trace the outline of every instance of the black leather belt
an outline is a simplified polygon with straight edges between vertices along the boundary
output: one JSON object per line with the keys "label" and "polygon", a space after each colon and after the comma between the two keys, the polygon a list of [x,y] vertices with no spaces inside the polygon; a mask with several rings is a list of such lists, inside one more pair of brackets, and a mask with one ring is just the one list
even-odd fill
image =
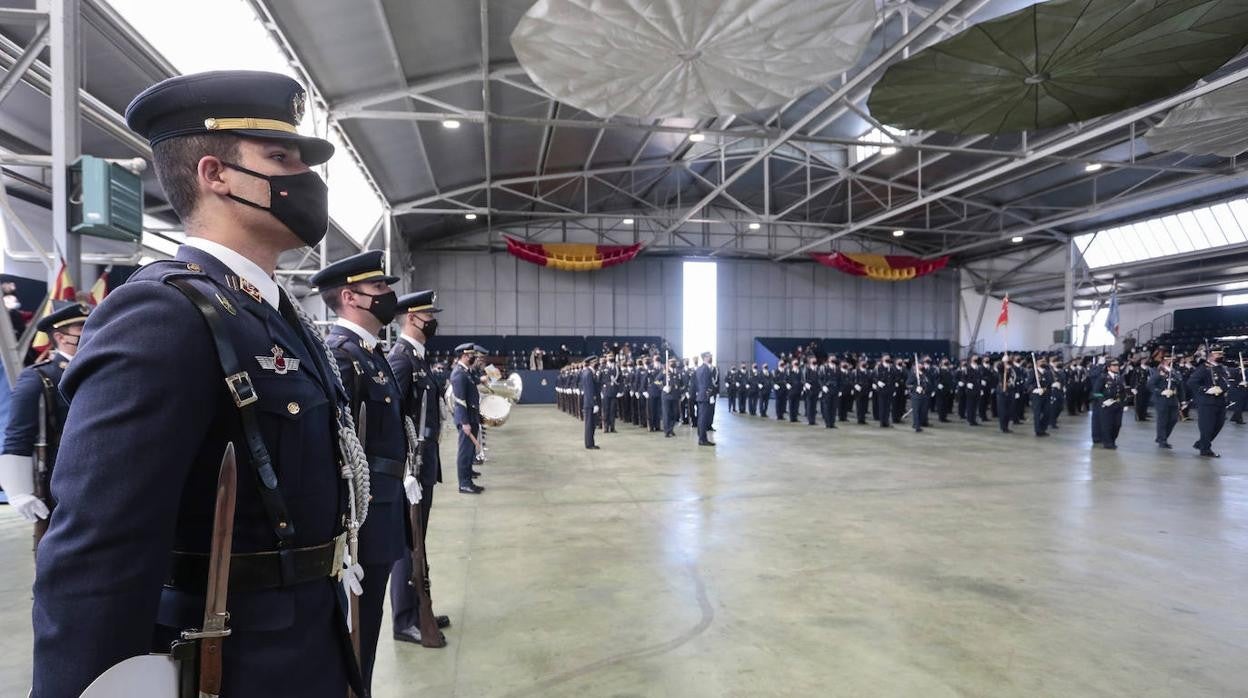
{"label": "black leather belt", "polygon": [[[342,551],[345,540],[345,534],[329,542],[314,546],[269,552],[237,554],[231,555],[229,585],[230,592],[250,592],[288,587],[330,577],[337,576],[342,565]],[[208,554],[174,551],[172,555],[171,570],[165,585],[178,590],[205,594],[208,577],[209,559]],[[283,575],[283,568],[291,570],[287,575]]]}
{"label": "black leather belt", "polygon": [[406,462],[377,456],[368,456],[369,468],[371,472],[387,475],[401,479],[406,475]]}

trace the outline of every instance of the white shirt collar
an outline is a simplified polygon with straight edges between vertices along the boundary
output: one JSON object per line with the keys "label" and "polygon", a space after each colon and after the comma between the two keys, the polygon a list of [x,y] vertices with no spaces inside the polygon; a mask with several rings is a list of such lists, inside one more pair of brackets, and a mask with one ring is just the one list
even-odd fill
{"label": "white shirt collar", "polygon": [[400,338],[407,341],[414,349],[417,355],[422,358],[425,356],[425,348],[424,344],[404,332],[400,337]]}
{"label": "white shirt collar", "polygon": [[367,330],[355,323],[340,317],[336,319],[336,324],[349,330],[356,334],[360,339],[368,345],[366,348],[371,351],[373,347],[377,346],[380,342],[379,338]]}
{"label": "white shirt collar", "polygon": [[214,241],[198,237],[188,237],[183,244],[210,254],[241,278],[246,280],[256,287],[264,300],[275,309],[279,308],[280,294],[278,283],[252,261],[235,251]]}
{"label": "white shirt collar", "polygon": [[53,352],[57,355],[62,359],[67,362],[73,361],[73,356],[65,354],[65,353],[58,349]]}

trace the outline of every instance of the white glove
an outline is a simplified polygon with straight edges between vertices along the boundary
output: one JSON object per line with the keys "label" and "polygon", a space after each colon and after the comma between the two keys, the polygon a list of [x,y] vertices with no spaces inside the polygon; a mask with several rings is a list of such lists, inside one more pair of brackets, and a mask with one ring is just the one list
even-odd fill
{"label": "white glove", "polygon": [[649,391],[645,391],[643,394],[646,399],[650,398],[649,397]]}
{"label": "white glove", "polygon": [[1107,407],[1111,406],[1117,402],[1117,400],[1113,399],[1107,399],[1102,402],[1103,407]]}
{"label": "white glove", "polygon": [[1059,389],[1062,387],[1061,386],[1060,382],[1055,382],[1051,384],[1051,388],[1055,389]]}
{"label": "white glove", "polygon": [[1166,398],[1172,397],[1175,393],[1175,391],[1171,389],[1167,389],[1160,392]]}
{"label": "white glove", "polygon": [[959,381],[957,385],[958,388],[962,388],[965,387],[963,382]]}
{"label": "white glove", "polygon": [[1044,390],[1043,389],[1038,387],[1038,388],[1032,390],[1032,393],[1038,395],[1043,395]]}
{"label": "white glove", "polygon": [[1215,386],[1210,388],[1205,391],[1208,394],[1217,396],[1222,394],[1223,392],[1222,388],[1218,387],[1219,386]]}
{"label": "white glove", "polygon": [[829,388],[827,386],[823,386],[822,388],[822,392],[824,393],[828,393],[829,392]]}
{"label": "white glove", "polygon": [[411,475],[407,475],[404,479],[404,486],[407,498],[410,504],[418,504],[422,498],[422,490],[418,480]]}
{"label": "white glove", "polygon": [[[349,595],[353,595],[356,597],[362,596],[363,592],[361,582],[364,577],[364,571],[361,565],[354,563],[349,551],[344,551],[343,562],[343,568],[340,572],[340,580]],[[350,620],[348,616],[348,627],[350,624]]]}
{"label": "white glove", "polygon": [[882,382],[877,382],[876,387],[881,388],[885,387],[885,383],[881,381]]}
{"label": "white glove", "polygon": [[13,454],[0,455],[0,485],[4,490],[12,507],[27,521],[33,522],[37,519],[47,519],[49,512],[45,504],[33,495],[34,485],[34,477],[31,457]]}
{"label": "white glove", "polygon": [[1136,395],[1138,394],[1138,390],[1136,389],[1131,389],[1131,391],[1132,395]]}
{"label": "white glove", "polygon": [[861,392],[862,388],[863,387],[859,384],[855,384],[853,389],[857,392]]}
{"label": "white glove", "polygon": [[665,393],[669,393],[672,391],[671,390],[670,386],[666,386],[663,388],[663,392]]}
{"label": "white glove", "polygon": [[599,406],[595,405],[593,408],[592,412],[595,414],[597,414],[599,412],[600,408]]}
{"label": "white glove", "polygon": [[916,388],[916,392],[919,394],[923,394],[924,390],[921,386],[920,386]]}
{"label": "white glove", "polygon": [[786,383],[786,389],[791,390],[792,388],[792,384],[790,383]]}
{"label": "white glove", "polygon": [[937,385],[938,389],[942,390],[944,389],[944,385],[943,384],[939,384]]}
{"label": "white glove", "polygon": [[39,519],[48,519],[49,511],[43,501],[31,494],[7,493],[10,506],[28,522],[33,522]]}
{"label": "white glove", "polygon": [[811,384],[807,382],[808,383],[804,383],[804,389],[806,390],[810,390],[812,386],[811,385]]}
{"label": "white glove", "polygon": [[1238,385],[1241,387],[1248,387],[1248,382],[1240,382]]}
{"label": "white glove", "polygon": [[987,384],[986,380],[981,380],[981,386],[986,387],[987,385]]}

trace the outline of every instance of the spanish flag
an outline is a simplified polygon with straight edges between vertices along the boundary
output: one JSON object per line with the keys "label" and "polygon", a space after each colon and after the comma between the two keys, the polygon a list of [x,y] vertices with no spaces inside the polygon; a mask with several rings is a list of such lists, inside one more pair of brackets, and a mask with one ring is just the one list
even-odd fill
{"label": "spanish flag", "polygon": [[855,276],[861,276],[880,281],[906,281],[930,274],[945,267],[949,260],[948,256],[927,260],[911,256],[832,252],[833,253],[811,253],[812,258],[821,264]]}
{"label": "spanish flag", "polygon": [[[61,266],[53,285],[51,292],[37,316],[32,321],[36,322],[54,311],[54,303],[60,301],[76,301],[76,291],[70,278],[65,262],[61,259]],[[32,341],[32,347],[36,353],[41,354],[50,348],[51,341],[49,336],[42,332],[37,332]]]}
{"label": "spanish flag", "polygon": [[997,320],[996,327],[998,330],[1003,326],[1008,326],[1009,318],[1009,306],[1008,293],[1003,299],[1001,309]]}
{"label": "spanish flag", "polygon": [[108,287],[109,273],[112,265],[108,265],[102,273],[90,290],[90,301],[93,306],[99,304],[104,299],[108,292]]}
{"label": "spanish flag", "polygon": [[522,260],[541,266],[568,271],[587,271],[596,270],[628,262],[636,256],[642,247],[641,243],[624,246],[617,246],[571,243],[527,243],[506,236],[507,251],[512,255]]}

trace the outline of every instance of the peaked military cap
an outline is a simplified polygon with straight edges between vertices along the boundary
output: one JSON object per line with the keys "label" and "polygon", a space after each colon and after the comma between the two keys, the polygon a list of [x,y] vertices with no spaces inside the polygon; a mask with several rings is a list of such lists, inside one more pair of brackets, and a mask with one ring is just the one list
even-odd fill
{"label": "peaked military cap", "polygon": [[135,97],[126,110],[125,117],[130,129],[147,139],[152,146],[170,138],[215,133],[228,133],[248,137],[290,142],[299,148],[303,162],[309,165],[318,165],[328,160],[334,153],[334,146],[326,140],[299,134],[297,128],[303,116],[306,102],[306,91],[299,83],[287,76],[271,72],[234,70],[206,72],[173,77],[151,86]]}
{"label": "peaked military cap", "polygon": [[327,266],[311,277],[310,283],[319,289],[327,289],[365,281],[382,281],[391,285],[399,281],[398,277],[387,275],[384,270],[383,250],[370,250],[345,258]]}
{"label": "peaked military cap", "polygon": [[403,295],[398,298],[396,310],[401,313],[419,312],[438,313],[443,309],[436,307],[436,292],[432,290],[424,290]]}
{"label": "peaked military cap", "polygon": [[480,355],[484,356],[488,354],[488,352],[485,348],[480,345],[472,344],[472,351]]}
{"label": "peaked military cap", "polygon": [[457,355],[461,355],[466,353],[470,353],[474,351],[475,345],[471,343],[464,343],[457,346],[454,351]]}
{"label": "peaked military cap", "polygon": [[38,321],[37,330],[47,333],[54,329],[85,322],[90,312],[90,307],[77,303],[71,303],[59,308]]}
{"label": "peaked military cap", "polygon": [[597,355],[591,355],[584,358],[584,363],[588,364],[592,364],[597,362],[599,358]]}

